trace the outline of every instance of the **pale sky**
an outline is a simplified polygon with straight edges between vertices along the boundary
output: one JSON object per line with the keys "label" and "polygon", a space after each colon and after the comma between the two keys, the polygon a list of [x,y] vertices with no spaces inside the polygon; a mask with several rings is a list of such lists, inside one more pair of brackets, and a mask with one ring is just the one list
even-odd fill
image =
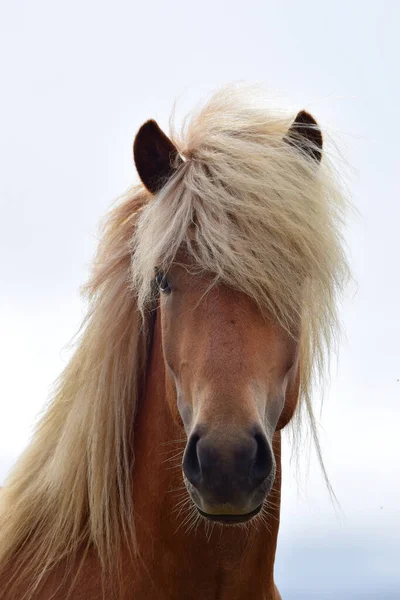
{"label": "pale sky", "polygon": [[396,1],[274,1],[220,2],[205,0],[197,5],[182,1],[128,2],[17,0],[0,6],[0,200],[1,204],[0,357],[0,483],[27,443],[36,417],[48,396],[49,387],[71,355],[66,346],[79,325],[85,308],[77,291],[87,278],[88,266],[95,250],[98,222],[115,197],[136,179],[131,151],[134,134],[144,120],[155,117],[166,131],[173,102],[178,99],[177,115],[182,115],[220,85],[238,80],[261,84],[295,112],[306,107],[334,137],[350,167],[348,186],[360,215],[350,223],[346,237],[357,286],[351,288],[341,311],[346,336],[321,415],[321,440],[328,471],[344,514],[335,514],[314,459],[310,465],[308,480],[306,460],[300,475],[285,463],[280,536],[276,564],[276,579],[284,600],[320,599],[394,598],[400,595],[400,475],[399,460],[400,386],[399,175],[400,103],[398,27],[400,12]]}

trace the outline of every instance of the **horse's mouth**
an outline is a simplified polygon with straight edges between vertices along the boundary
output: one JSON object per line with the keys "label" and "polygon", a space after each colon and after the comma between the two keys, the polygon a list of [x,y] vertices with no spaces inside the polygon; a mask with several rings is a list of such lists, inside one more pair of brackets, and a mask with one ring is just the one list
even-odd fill
{"label": "horse's mouth", "polygon": [[201,516],[215,522],[218,522],[224,524],[237,524],[244,523],[250,520],[260,512],[262,508],[262,504],[257,507],[257,508],[250,512],[245,514],[237,514],[239,515],[231,514],[213,514],[204,512],[197,507],[197,509]]}

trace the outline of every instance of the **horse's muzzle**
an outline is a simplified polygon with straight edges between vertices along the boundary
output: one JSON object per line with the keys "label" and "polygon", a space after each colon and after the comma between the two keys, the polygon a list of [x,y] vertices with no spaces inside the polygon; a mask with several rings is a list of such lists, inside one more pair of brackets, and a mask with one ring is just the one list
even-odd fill
{"label": "horse's muzzle", "polygon": [[224,523],[243,522],[250,519],[258,513],[266,496],[272,487],[275,470],[275,462],[269,441],[263,431],[258,427],[249,433],[245,432],[212,431],[202,434],[205,428],[198,427],[189,437],[183,460],[183,472],[188,484],[188,490],[202,516]]}

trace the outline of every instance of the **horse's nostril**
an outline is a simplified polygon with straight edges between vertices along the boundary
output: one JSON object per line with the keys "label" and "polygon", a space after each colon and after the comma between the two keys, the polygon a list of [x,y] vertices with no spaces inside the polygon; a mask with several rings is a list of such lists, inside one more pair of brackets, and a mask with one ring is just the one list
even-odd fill
{"label": "horse's nostril", "polygon": [[198,434],[194,433],[189,437],[187,445],[184,454],[182,468],[183,466],[183,471],[186,477],[191,484],[195,486],[198,484],[201,478],[201,470],[197,452],[197,445],[200,438]]}
{"label": "horse's nostril", "polygon": [[266,436],[262,433],[258,433],[254,436],[257,446],[256,456],[250,474],[250,480],[255,484],[260,484],[270,475],[273,465],[273,458],[271,449]]}

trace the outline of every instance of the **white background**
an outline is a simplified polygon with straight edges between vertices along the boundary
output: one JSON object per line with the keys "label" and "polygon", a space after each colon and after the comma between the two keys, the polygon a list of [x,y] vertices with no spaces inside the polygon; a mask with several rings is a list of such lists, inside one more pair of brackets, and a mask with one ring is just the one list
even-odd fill
{"label": "white background", "polygon": [[15,0],[0,3],[0,254],[1,258],[0,299],[0,481],[28,442],[35,419],[48,395],[49,387],[71,355],[66,345],[81,322],[84,306],[78,294],[95,250],[97,223],[115,197],[136,179],[130,150],[134,134],[145,118],[156,118],[167,131],[169,113],[177,97],[179,116],[221,85],[236,80],[258,83],[287,100],[294,111],[307,107],[325,129],[336,132],[336,141],[352,168],[349,186],[360,217],[353,220],[347,232],[349,254],[357,285],[350,288],[342,313],[346,335],[321,418],[321,438],[328,471],[344,514],[335,514],[314,459],[307,480],[285,465],[281,526],[275,576],[285,600],[308,598],[398,598],[400,593],[400,502],[399,435],[400,413],[399,153],[400,124],[398,4],[393,1],[269,1],[137,2]]}

